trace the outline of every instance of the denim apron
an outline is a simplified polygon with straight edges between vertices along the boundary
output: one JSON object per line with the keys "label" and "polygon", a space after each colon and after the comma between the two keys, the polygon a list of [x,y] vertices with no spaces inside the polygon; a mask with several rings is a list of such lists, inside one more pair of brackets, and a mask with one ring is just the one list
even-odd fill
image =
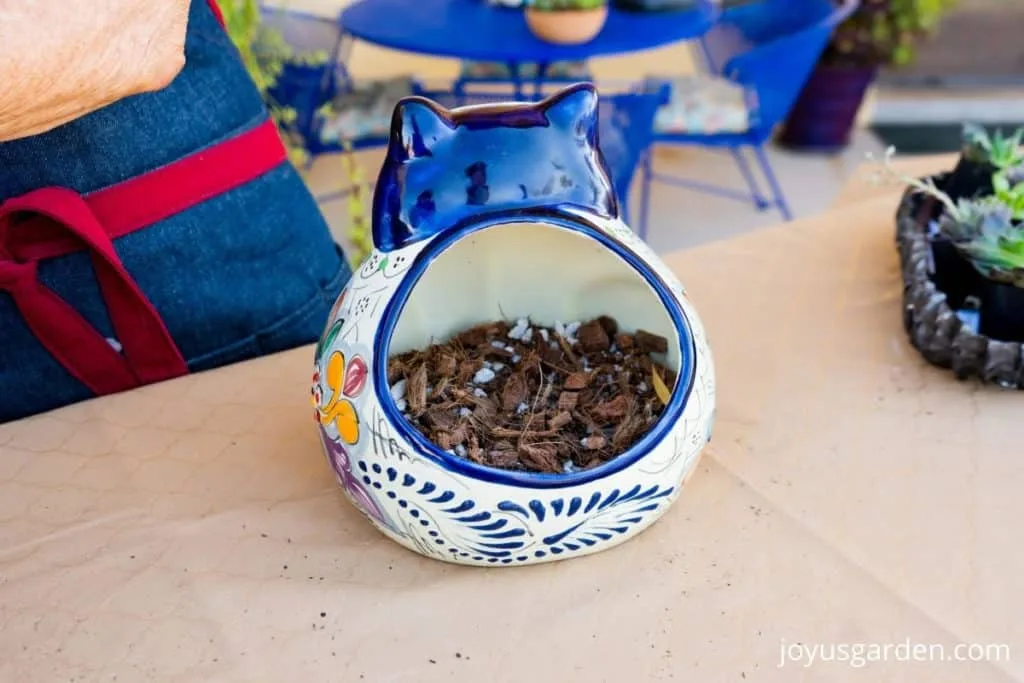
{"label": "denim apron", "polygon": [[194,0],[190,10],[185,69],[166,90],[124,100],[45,134],[0,144],[0,423],[84,400],[314,342],[351,272],[339,247],[335,244],[313,198],[285,156],[284,148],[211,0]]}

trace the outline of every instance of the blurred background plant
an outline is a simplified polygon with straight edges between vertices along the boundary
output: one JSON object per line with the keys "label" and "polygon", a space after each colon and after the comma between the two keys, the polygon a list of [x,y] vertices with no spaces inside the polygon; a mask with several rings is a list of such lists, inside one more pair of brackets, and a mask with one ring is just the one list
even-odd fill
{"label": "blurred background plant", "polygon": [[371,234],[371,228],[365,203],[370,196],[370,185],[363,169],[357,160],[350,141],[346,140],[342,143],[344,147],[343,161],[346,173],[351,184],[349,194],[347,198],[350,223],[348,235],[351,242],[352,262],[359,264],[369,255],[373,248]]}
{"label": "blurred background plant", "polygon": [[303,167],[308,161],[303,138],[295,128],[297,113],[294,108],[277,102],[271,95],[271,91],[278,83],[287,63],[313,57],[296,54],[284,39],[281,33],[264,24],[259,0],[216,0],[225,20],[228,35],[239,52],[251,78],[262,96],[287,148],[291,161],[298,167]]}
{"label": "blurred background plant", "polygon": [[608,0],[527,0],[526,6],[538,11],[559,11],[586,10],[597,9],[606,5]]}
{"label": "blurred background plant", "polygon": [[[259,0],[216,0],[224,17],[227,33],[240,54],[249,74],[264,100],[271,118],[275,122],[291,161],[301,172],[308,167],[309,157],[306,141],[297,124],[298,113],[295,107],[286,102],[278,102],[274,95],[288,66],[328,67],[329,55],[324,51],[301,52],[289,45],[281,31],[265,21],[268,11],[262,8]],[[351,244],[348,255],[354,265],[361,263],[372,247],[372,243],[364,198],[368,191],[365,173],[359,164],[350,142],[342,140],[344,168],[350,183],[348,209],[350,223],[347,235]],[[318,117],[329,117],[334,113],[331,104],[327,103],[318,110]],[[287,12],[286,6],[268,12]]]}
{"label": "blurred background plant", "polygon": [[944,206],[938,221],[939,234],[950,241],[983,277],[995,282],[1024,287],[1024,183],[1018,156],[1001,150],[1010,148],[1003,142],[1024,139],[1024,128],[1008,138],[998,137],[998,145],[988,140],[982,141],[976,133],[968,129],[970,143],[996,152],[996,159],[988,155],[981,160],[992,167],[991,192],[973,197],[954,200],[930,178],[923,179],[913,178],[897,172],[891,164],[896,148],[889,147],[882,162],[882,169],[885,175],[936,199]]}
{"label": "blurred background plant", "polygon": [[[905,66],[913,61],[916,47],[936,30],[942,17],[956,5],[957,0],[861,0],[849,16],[835,28],[829,43],[786,120],[778,140],[784,146],[791,149],[832,153],[840,151],[849,144],[856,119],[868,91],[881,68]],[[845,5],[851,0],[832,0],[837,5]]]}
{"label": "blurred background plant", "polygon": [[917,43],[935,32],[943,15],[955,7],[957,0],[861,0],[860,5],[849,18],[838,26],[821,62],[827,65],[855,67],[862,66],[902,66],[912,63]]}

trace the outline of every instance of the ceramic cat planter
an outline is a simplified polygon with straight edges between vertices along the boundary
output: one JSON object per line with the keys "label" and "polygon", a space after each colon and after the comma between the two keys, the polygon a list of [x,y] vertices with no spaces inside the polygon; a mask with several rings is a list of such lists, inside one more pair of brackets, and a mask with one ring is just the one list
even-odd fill
{"label": "ceramic cat planter", "polygon": [[[389,149],[377,184],[373,215],[374,250],[338,300],[316,352],[312,391],[323,448],[348,498],[385,535],[416,552],[440,560],[482,566],[527,564],[580,556],[613,547],[652,525],[676,499],[710,437],[715,407],[714,368],[702,325],[676,277],[619,219],[617,201],[596,142],[597,94],[591,85],[575,85],[541,103],[474,106],[449,111],[424,98],[405,98],[395,110]],[[528,317],[541,324],[589,319],[607,313],[628,330],[645,329],[670,339],[664,363],[678,372],[678,381],[661,418],[633,448],[599,468],[568,474],[536,474],[487,468],[438,449],[409,424],[396,407],[387,383],[387,360],[391,355],[425,347],[480,322]]]}

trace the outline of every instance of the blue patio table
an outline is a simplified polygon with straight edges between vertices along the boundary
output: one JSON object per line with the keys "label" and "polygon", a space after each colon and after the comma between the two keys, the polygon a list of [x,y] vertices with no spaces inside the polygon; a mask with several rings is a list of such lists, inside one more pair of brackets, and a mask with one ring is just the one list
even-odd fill
{"label": "blue patio table", "polygon": [[[539,96],[547,66],[553,62],[586,60],[590,58],[638,52],[701,36],[711,27],[718,15],[718,10],[711,1],[696,2],[692,9],[656,12],[632,12],[611,8],[604,29],[594,40],[582,45],[554,45],[536,38],[528,29],[522,9],[493,6],[482,0],[361,0],[342,11],[341,19],[342,29],[351,37],[386,48],[440,57],[507,63],[513,75],[519,74],[519,64],[538,64],[534,80],[535,96]],[[517,97],[522,96],[522,79],[513,77]]]}

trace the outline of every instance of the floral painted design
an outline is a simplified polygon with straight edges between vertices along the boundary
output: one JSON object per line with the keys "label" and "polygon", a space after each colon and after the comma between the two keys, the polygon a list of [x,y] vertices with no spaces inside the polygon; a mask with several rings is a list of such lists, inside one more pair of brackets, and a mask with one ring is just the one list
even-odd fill
{"label": "floral painted design", "polygon": [[324,331],[317,343],[314,353],[315,363],[319,364],[322,359],[324,350],[330,347],[337,337],[345,322],[344,318],[339,315],[347,298],[348,289],[346,288],[336,300],[331,310],[328,320],[330,324]]}
{"label": "floral painted design", "polygon": [[361,355],[350,353],[334,348],[345,319],[338,318],[325,332],[316,350],[312,384],[312,401],[314,408],[314,418],[318,425],[323,448],[340,484],[356,507],[373,521],[394,532],[398,532],[368,488],[353,472],[349,448],[359,443],[361,433],[355,401],[364,391],[368,378],[368,365]]}
{"label": "floral painted design", "polygon": [[344,446],[329,435],[322,425],[320,431],[322,443],[327,454],[331,465],[337,476],[339,482],[357,508],[372,520],[394,532],[399,533],[398,529],[390,521],[381,507],[370,492],[358,478],[353,474],[351,462],[348,452]]}
{"label": "floral painted design", "polygon": [[329,353],[323,378],[321,377],[319,364],[314,370],[312,393],[312,399],[315,410],[315,418],[323,427],[334,427],[343,441],[351,446],[359,441],[359,420],[353,401],[362,391],[366,385],[368,370],[366,362],[357,355],[347,362],[343,351],[336,350]]}

